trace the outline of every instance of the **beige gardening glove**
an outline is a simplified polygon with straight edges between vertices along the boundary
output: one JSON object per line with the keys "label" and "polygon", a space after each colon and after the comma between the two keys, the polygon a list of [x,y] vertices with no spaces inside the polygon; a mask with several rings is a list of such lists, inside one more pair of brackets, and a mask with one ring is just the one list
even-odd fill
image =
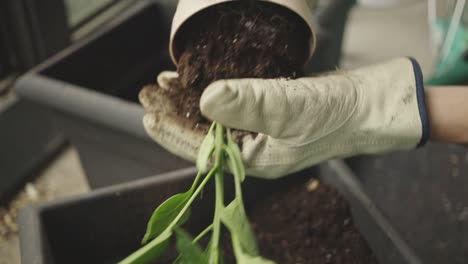
{"label": "beige gardening glove", "polygon": [[[415,61],[405,58],[401,58],[379,65],[348,72],[339,72],[326,76],[314,78],[264,80],[258,79],[227,80],[215,82],[205,90],[200,103],[202,113],[211,120],[215,120],[228,127],[260,133],[256,137],[248,135],[242,138],[242,153],[249,175],[267,178],[275,178],[296,172],[332,158],[341,158],[364,154],[374,154],[392,151],[413,149],[424,144],[429,139],[429,127],[425,106],[423,82],[421,70]],[[148,96],[141,96],[142,102],[148,112],[144,120],[147,131],[157,142],[173,153],[193,161],[196,159],[198,148],[204,135],[199,131],[188,126],[173,114],[173,108],[167,106],[155,92],[152,96],[153,100],[147,100]],[[163,86],[166,78],[176,76],[164,72],[158,80]]]}

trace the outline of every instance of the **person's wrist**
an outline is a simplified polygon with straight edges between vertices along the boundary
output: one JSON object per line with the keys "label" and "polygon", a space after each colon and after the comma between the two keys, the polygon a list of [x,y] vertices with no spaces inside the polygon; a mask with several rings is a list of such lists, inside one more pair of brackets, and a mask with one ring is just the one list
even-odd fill
{"label": "person's wrist", "polygon": [[465,103],[468,101],[468,87],[443,86],[445,87],[431,87],[426,89],[425,92],[426,96],[431,128],[431,140],[446,143],[451,143],[468,144],[468,120],[467,122],[468,110]]}

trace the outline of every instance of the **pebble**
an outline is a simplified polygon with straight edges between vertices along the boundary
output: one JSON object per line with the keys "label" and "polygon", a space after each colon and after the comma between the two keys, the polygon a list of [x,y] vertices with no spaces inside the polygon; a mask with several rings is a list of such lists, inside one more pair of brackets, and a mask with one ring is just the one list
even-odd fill
{"label": "pebble", "polygon": [[8,212],[9,215],[14,219],[16,219],[18,212],[18,210],[14,208],[11,208]]}
{"label": "pebble", "polygon": [[46,198],[49,193],[47,192],[40,192],[38,188],[32,183],[27,183],[22,192],[21,191],[13,201],[6,207],[0,207],[0,236],[4,237],[8,237],[12,235],[17,234],[19,229],[17,222],[18,210],[30,204],[34,204],[34,203]]}
{"label": "pebble", "polygon": [[8,226],[11,226],[13,223],[12,217],[8,214],[5,214],[3,218],[4,223]]}
{"label": "pebble", "polygon": [[15,221],[16,218],[14,217],[4,210],[2,210],[4,213],[3,217],[0,220],[0,236],[4,236],[5,237],[13,233],[13,234],[18,232],[18,226]]}
{"label": "pebble", "polygon": [[247,21],[245,24],[245,27],[249,29],[250,30],[253,28],[254,24],[255,23],[251,21]]}
{"label": "pebble", "polygon": [[308,192],[313,192],[318,188],[320,184],[318,180],[314,179],[312,180],[311,180],[307,183],[306,187]]}
{"label": "pebble", "polygon": [[27,183],[25,189],[27,195],[29,199],[31,199],[33,201],[37,201],[39,198],[39,193],[35,186],[30,183]]}
{"label": "pebble", "polygon": [[8,226],[9,230],[10,228],[10,233],[16,233],[14,234],[18,233],[19,228],[18,227],[17,223],[15,222],[11,222]]}
{"label": "pebble", "polygon": [[349,224],[351,220],[350,218],[346,219],[344,222],[344,226],[350,225]]}

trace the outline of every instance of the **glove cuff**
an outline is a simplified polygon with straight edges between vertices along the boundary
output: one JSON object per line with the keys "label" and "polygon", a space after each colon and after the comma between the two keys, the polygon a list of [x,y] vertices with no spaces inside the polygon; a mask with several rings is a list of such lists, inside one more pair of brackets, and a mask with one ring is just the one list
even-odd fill
{"label": "glove cuff", "polygon": [[419,112],[421,120],[422,126],[422,136],[420,141],[417,146],[418,148],[423,146],[429,141],[430,135],[430,126],[429,119],[428,115],[425,95],[424,82],[423,74],[421,68],[419,64],[415,59],[410,57],[410,61],[412,62],[414,71],[416,88],[416,92],[418,104]]}

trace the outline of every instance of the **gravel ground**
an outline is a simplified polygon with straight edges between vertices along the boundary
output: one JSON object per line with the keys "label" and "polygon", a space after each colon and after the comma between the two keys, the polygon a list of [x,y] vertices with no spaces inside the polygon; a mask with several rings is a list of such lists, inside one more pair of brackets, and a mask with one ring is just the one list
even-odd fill
{"label": "gravel ground", "polygon": [[26,206],[38,204],[86,192],[89,190],[87,183],[76,152],[73,148],[69,148],[62,153],[55,161],[36,178],[36,180],[25,185],[24,189],[19,193],[7,207],[0,207],[0,264],[20,264],[20,259],[17,219],[18,210]]}

